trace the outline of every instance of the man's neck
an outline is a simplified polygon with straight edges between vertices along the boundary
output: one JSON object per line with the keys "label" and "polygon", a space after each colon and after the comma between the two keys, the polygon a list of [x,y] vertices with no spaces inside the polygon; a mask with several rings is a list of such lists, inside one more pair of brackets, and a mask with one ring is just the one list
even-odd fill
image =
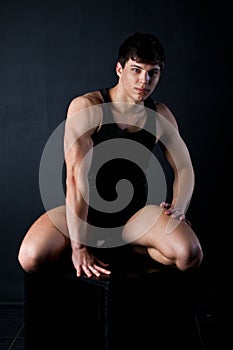
{"label": "man's neck", "polygon": [[135,104],[144,105],[144,101],[141,101],[137,102],[131,98],[126,94],[124,90],[120,85],[119,82],[118,84],[113,87],[114,88],[109,89],[109,94],[111,102],[119,102],[129,104]]}

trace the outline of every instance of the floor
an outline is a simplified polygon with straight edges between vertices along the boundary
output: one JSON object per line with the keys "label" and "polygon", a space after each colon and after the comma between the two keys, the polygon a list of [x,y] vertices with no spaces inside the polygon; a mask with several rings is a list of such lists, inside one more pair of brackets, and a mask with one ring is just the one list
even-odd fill
{"label": "floor", "polygon": [[24,307],[23,303],[0,303],[0,350],[24,350]]}

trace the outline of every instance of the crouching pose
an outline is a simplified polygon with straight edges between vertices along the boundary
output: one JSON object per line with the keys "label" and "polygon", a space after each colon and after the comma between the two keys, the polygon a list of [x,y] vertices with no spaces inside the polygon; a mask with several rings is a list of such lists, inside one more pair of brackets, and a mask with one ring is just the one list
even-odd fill
{"label": "crouching pose", "polygon": [[[113,87],[96,90],[74,98],[69,105],[64,136],[64,141],[66,172],[66,198],[65,205],[48,210],[34,222],[26,234],[20,247],[18,259],[23,269],[28,272],[38,271],[43,267],[58,260],[65,250],[70,251],[72,261],[78,276],[85,275],[89,277],[111,273],[111,266],[101,253],[105,251],[118,251],[121,260],[120,247],[125,246],[133,249],[136,254],[146,254],[150,259],[165,265],[172,265],[183,271],[200,267],[203,257],[202,249],[198,238],[185,216],[194,188],[194,175],[189,153],[180,135],[175,117],[166,105],[151,98],[163,72],[165,59],[164,48],[155,35],[147,33],[135,33],[129,37],[120,45],[118,59],[116,65],[117,83]],[[145,174],[156,142],[160,142],[163,151],[174,173],[172,190],[173,196],[171,203],[154,203],[148,200],[148,193],[153,186],[159,186],[159,181],[148,181]]]}

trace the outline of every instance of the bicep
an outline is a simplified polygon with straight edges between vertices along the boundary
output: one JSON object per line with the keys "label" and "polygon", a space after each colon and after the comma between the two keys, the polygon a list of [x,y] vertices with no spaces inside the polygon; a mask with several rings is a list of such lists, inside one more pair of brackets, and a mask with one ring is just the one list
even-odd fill
{"label": "bicep", "polygon": [[191,159],[190,156],[189,151],[177,128],[176,128],[169,122],[163,119],[161,130],[162,128],[159,138],[165,156],[171,167],[175,170],[186,167],[192,167]]}
{"label": "bicep", "polygon": [[70,105],[68,109],[64,135],[64,148],[66,165],[68,169],[79,168],[85,159],[84,170],[88,170],[90,165],[91,157],[91,150],[93,145],[91,136],[96,128],[98,127],[100,119],[100,111],[98,106],[92,106],[87,98],[81,96],[73,100]]}
{"label": "bicep", "polygon": [[65,160],[67,172],[67,176],[71,179],[73,179],[81,175],[81,173],[86,176],[89,171],[91,163],[92,157],[92,141],[90,136],[85,134],[74,141],[69,147],[65,147]]}
{"label": "bicep", "polygon": [[170,110],[167,106],[163,104],[159,104],[157,116],[157,136],[161,143],[163,151],[169,163],[174,170],[188,165],[191,165],[191,161],[188,149],[180,134],[178,129],[178,125],[174,116]]}

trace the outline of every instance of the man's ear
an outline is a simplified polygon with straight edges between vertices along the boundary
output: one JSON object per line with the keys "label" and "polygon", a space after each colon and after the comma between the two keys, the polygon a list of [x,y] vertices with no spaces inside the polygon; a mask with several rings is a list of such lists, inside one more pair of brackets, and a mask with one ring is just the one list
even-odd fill
{"label": "man's ear", "polygon": [[123,69],[122,64],[121,66],[120,62],[117,62],[116,67],[116,73],[118,77],[120,77]]}

